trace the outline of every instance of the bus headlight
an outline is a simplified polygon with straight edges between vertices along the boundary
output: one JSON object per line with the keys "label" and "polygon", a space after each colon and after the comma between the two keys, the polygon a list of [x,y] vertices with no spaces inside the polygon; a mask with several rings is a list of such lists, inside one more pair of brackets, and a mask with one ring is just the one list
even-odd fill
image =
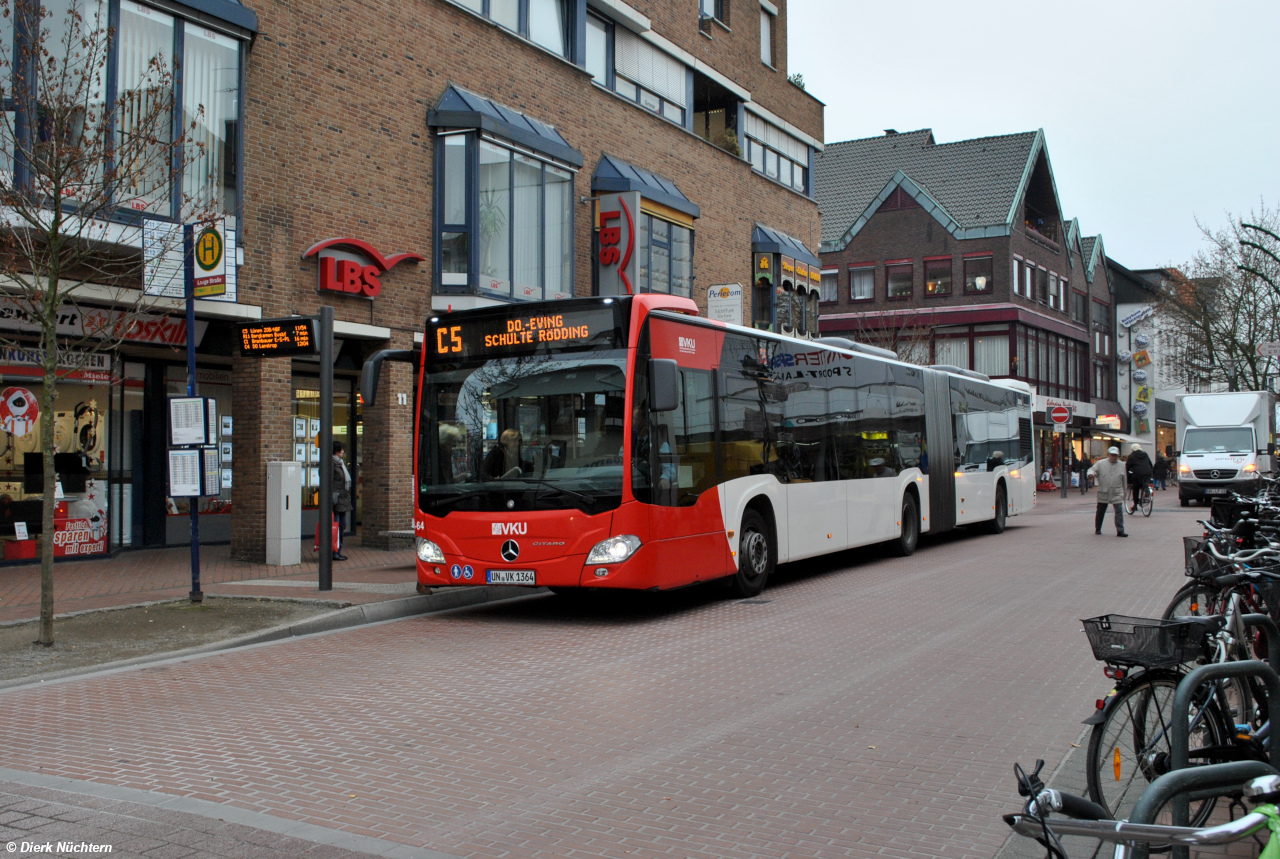
{"label": "bus headlight", "polygon": [[446,562],[443,552],[439,546],[433,542],[422,538],[416,538],[416,552],[419,559],[426,563],[442,564]]}
{"label": "bus headlight", "polygon": [[619,535],[597,543],[591,550],[586,560],[586,564],[614,564],[623,562],[633,555],[641,545],[640,539],[633,535]]}

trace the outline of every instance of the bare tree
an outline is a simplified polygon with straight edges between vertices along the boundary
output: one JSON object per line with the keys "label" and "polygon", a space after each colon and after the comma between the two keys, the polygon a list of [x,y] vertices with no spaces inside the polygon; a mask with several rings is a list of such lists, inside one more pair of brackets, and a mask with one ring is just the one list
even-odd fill
{"label": "bare tree", "polygon": [[1265,390],[1280,371],[1276,359],[1259,354],[1260,345],[1280,340],[1280,210],[1263,205],[1246,218],[1231,216],[1228,228],[1216,231],[1200,226],[1208,246],[1181,269],[1172,269],[1162,285],[1160,309],[1167,342],[1177,345],[1167,355],[1166,369],[1172,381],[1195,388],[1222,383],[1232,390]]}
{"label": "bare tree", "polygon": [[[43,510],[40,539],[41,563],[40,645],[53,645],[53,576],[56,494],[54,409],[60,381],[83,368],[97,354],[113,351],[155,304],[144,261],[143,236],[146,213],[170,214],[176,205],[184,222],[207,220],[213,201],[203,190],[211,184],[196,177],[193,192],[178,200],[173,199],[184,169],[206,165],[197,129],[204,111],[175,122],[174,70],[161,55],[131,59],[136,67],[114,101],[108,104],[107,55],[115,34],[108,25],[106,0],[68,0],[65,19],[54,15],[34,0],[0,0],[0,12],[10,34],[0,46],[0,77],[15,108],[0,117],[0,283],[9,314],[20,319],[19,333],[0,336],[0,345],[41,368],[43,386],[34,405],[35,421],[24,421],[22,428],[36,431],[43,460]],[[165,230],[145,253],[165,256],[183,240],[180,228]],[[80,325],[60,325],[71,310]]]}
{"label": "bare tree", "polygon": [[862,314],[854,319],[855,327],[851,333],[854,340],[894,351],[902,361],[921,366],[927,366],[933,363],[933,323],[926,313],[905,313],[901,314]]}

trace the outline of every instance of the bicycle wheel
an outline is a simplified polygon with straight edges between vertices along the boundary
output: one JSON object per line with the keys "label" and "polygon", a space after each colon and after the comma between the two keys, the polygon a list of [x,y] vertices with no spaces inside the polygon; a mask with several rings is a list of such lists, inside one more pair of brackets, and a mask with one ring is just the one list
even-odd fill
{"label": "bicycle wheel", "polygon": [[1222,599],[1221,592],[1212,585],[1197,581],[1193,581],[1182,587],[1160,617],[1167,620],[1176,617],[1198,616],[1205,617],[1220,613]]}
{"label": "bicycle wheel", "polygon": [[1140,497],[1140,508],[1144,517],[1150,517],[1153,507],[1153,501],[1151,489],[1147,487],[1142,490]]}
{"label": "bicycle wheel", "polygon": [[1131,491],[1126,493],[1125,508],[1126,513],[1130,515],[1134,514],[1136,509],[1135,501]]}
{"label": "bicycle wheel", "polygon": [[[1170,729],[1173,717],[1172,704],[1181,675],[1171,671],[1150,671],[1119,693],[1108,709],[1104,721],[1094,726],[1087,751],[1086,768],[1090,798],[1108,809],[1115,819],[1127,819],[1148,784],[1170,770]],[[1192,710],[1180,717],[1194,720],[1189,735],[1192,766],[1221,762],[1226,758],[1222,751],[1231,737],[1216,702],[1211,699],[1193,703]],[[1216,796],[1191,802],[1189,825],[1198,826],[1208,819],[1216,803]]]}

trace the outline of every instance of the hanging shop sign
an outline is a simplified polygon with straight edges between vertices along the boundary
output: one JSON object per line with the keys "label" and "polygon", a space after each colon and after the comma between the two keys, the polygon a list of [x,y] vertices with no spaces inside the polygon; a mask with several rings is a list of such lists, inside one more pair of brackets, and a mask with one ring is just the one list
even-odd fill
{"label": "hanging shop sign", "polygon": [[637,278],[638,260],[635,253],[636,233],[636,219],[640,213],[641,198],[639,192],[622,192],[599,195],[596,199],[597,263],[599,295],[629,295],[635,293],[634,284]]}
{"label": "hanging shop sign", "polygon": [[1134,365],[1137,367],[1143,367],[1152,363],[1152,360],[1146,350],[1141,350],[1134,353],[1132,357]]}
{"label": "hanging shop sign", "polygon": [[707,298],[707,318],[732,324],[741,325],[743,314],[743,285],[736,284],[713,285],[708,289]]}
{"label": "hanging shop sign", "polygon": [[1146,370],[1140,369],[1135,369],[1132,373],[1132,377],[1135,382],[1139,384],[1145,384],[1148,380],[1148,374]]}
{"label": "hanging shop sign", "polygon": [[1145,402],[1138,401],[1133,404],[1133,413],[1138,416],[1145,415],[1148,411],[1149,408]]}
{"label": "hanging shop sign", "polygon": [[1133,354],[1126,350],[1117,351],[1116,357],[1117,361],[1122,364],[1128,364],[1133,357]]}
{"label": "hanging shop sign", "polygon": [[303,259],[315,256],[319,258],[317,291],[322,294],[339,293],[372,299],[377,297],[381,290],[380,276],[402,262],[420,262],[426,260],[422,255],[411,253],[398,253],[385,257],[371,245],[363,240],[348,237],[327,239],[316,243],[303,254]]}
{"label": "hanging shop sign", "polygon": [[1141,349],[1145,349],[1150,345],[1151,341],[1150,337],[1146,334],[1139,333],[1134,336],[1134,345]]}
{"label": "hanging shop sign", "polygon": [[1138,322],[1154,314],[1154,308],[1149,305],[1133,311],[1127,314],[1119,320],[1120,326],[1127,329],[1131,327]]}
{"label": "hanging shop sign", "polygon": [[1135,400],[1144,403],[1149,403],[1153,392],[1149,386],[1139,386],[1135,394]]}

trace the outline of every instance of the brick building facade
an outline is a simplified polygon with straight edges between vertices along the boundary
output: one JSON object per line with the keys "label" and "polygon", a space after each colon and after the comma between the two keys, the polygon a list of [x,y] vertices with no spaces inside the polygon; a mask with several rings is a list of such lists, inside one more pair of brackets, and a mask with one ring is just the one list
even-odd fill
{"label": "brick building facade", "polygon": [[[344,440],[357,484],[357,514],[367,545],[412,521],[413,378],[405,365],[387,365],[375,408],[364,409],[357,394],[357,374],[365,358],[378,349],[415,347],[428,314],[501,302],[589,295],[598,289],[592,250],[597,230],[594,196],[621,190],[639,192],[645,256],[637,289],[687,294],[705,308],[709,286],[743,285],[742,320],[750,321],[754,239],[762,227],[815,248],[821,232],[812,169],[823,138],[823,105],[786,79],[787,4],[785,0],[426,0],[300,6],[275,0],[168,0],[163,9],[127,0],[110,2],[168,28],[152,40],[180,53],[205,38],[225,52],[209,90],[230,94],[228,107],[215,119],[229,243],[239,255],[227,298],[197,301],[198,394],[217,397],[226,424],[223,497],[201,500],[201,539],[230,542],[236,557],[261,560],[266,546],[266,462],[304,461],[304,534],[315,528],[316,473],[329,459],[313,445],[319,393],[316,361],[239,358],[234,348],[235,324],[243,320],[315,314],[323,304],[336,307],[335,438]],[[137,343],[114,357],[128,393],[111,395],[110,410],[111,548],[178,543],[188,540],[184,499],[168,498],[164,482],[164,398],[185,389],[180,352]],[[363,289],[359,272],[376,274],[377,289]],[[399,253],[412,256],[381,270]]]}
{"label": "brick building facade", "polygon": [[1038,390],[1041,427],[1045,398],[1067,402],[1075,409],[1074,427],[1085,428],[1099,415],[1115,413],[1113,302],[1099,237],[1082,238],[1077,222],[1064,217],[1042,131],[938,145],[929,130],[831,144],[816,159],[818,196],[823,215],[821,334],[854,338],[893,348],[909,361],[925,364],[944,364],[1027,381]]}

